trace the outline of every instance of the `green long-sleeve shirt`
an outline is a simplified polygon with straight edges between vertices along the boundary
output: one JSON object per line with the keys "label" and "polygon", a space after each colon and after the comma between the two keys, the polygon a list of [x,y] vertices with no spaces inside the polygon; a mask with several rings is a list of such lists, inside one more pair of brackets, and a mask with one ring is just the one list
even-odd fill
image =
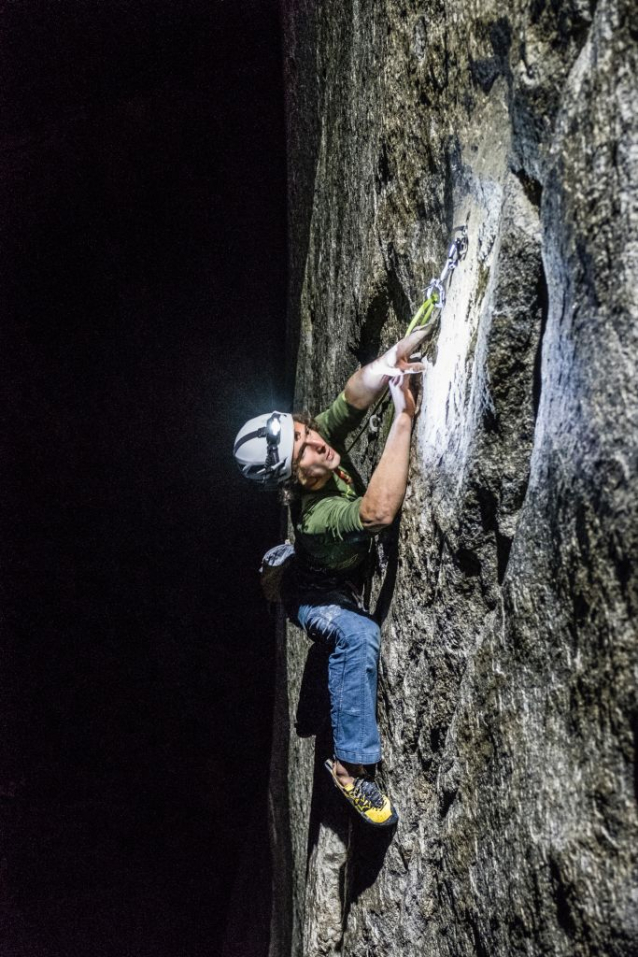
{"label": "green long-sleeve shirt", "polygon": [[362,565],[369,552],[371,533],[364,529],[360,516],[360,505],[365,489],[359,480],[344,447],[347,436],[361,424],[366,412],[348,404],[342,392],[330,406],[315,419],[320,435],[341,455],[340,469],[351,479],[350,484],[335,474],[319,491],[303,493],[299,505],[294,509],[293,520],[298,558],[309,568],[339,573],[348,576]]}

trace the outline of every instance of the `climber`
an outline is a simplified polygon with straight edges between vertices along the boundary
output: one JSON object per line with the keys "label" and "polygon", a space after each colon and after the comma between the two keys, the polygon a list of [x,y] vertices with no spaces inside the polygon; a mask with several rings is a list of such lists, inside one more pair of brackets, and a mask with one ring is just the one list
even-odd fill
{"label": "climber", "polygon": [[[274,412],[248,420],[235,439],[234,454],[242,474],[268,488],[280,487],[290,508],[295,537],[294,556],[284,572],[281,597],[289,617],[313,639],[329,648],[328,672],[334,760],[325,761],[333,782],[348,802],[370,825],[389,826],[398,821],[395,809],[373,780],[374,767],[381,759],[381,744],[376,718],[377,680],[380,628],[363,606],[362,595],[366,561],[372,536],[394,523],[406,491],[411,434],[416,402],[410,387],[410,374],[423,370],[422,364],[409,360],[423,339],[435,328],[435,323],[413,331],[376,360],[355,372],[330,407],[313,420],[309,415]],[[389,387],[394,407],[394,418],[379,462],[366,489],[359,480],[345,450],[345,438],[360,425],[368,409]]]}

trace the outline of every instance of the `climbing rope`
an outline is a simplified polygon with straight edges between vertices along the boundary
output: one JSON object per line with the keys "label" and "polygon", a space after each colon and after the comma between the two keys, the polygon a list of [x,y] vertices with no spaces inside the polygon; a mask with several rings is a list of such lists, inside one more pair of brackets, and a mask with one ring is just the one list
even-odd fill
{"label": "climbing rope", "polygon": [[[465,257],[468,245],[467,227],[464,225],[454,228],[455,235],[449,247],[446,261],[439,277],[432,279],[426,290],[426,298],[411,320],[406,330],[406,336],[419,329],[423,328],[431,318],[435,309],[442,311],[446,302],[446,284],[454,270]],[[379,398],[373,406],[367,419],[345,451],[347,455],[365,431],[374,425],[373,431],[379,431],[379,416],[376,415],[376,411],[385,397],[385,392]]]}

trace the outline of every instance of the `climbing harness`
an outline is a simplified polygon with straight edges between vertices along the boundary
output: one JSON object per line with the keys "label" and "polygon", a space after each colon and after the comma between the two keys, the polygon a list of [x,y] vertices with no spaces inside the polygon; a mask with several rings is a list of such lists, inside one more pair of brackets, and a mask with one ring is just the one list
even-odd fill
{"label": "climbing harness", "polygon": [[[426,298],[411,320],[406,330],[406,336],[419,329],[424,327],[431,318],[435,309],[442,311],[446,302],[446,284],[459,263],[464,260],[467,252],[468,245],[467,228],[465,224],[454,228],[454,236],[449,247],[446,261],[439,277],[431,280],[426,290]],[[379,432],[381,424],[381,416],[377,413],[377,409],[386,396],[382,395],[372,408],[367,420],[346,449],[346,455],[350,452],[367,428],[374,434]]]}

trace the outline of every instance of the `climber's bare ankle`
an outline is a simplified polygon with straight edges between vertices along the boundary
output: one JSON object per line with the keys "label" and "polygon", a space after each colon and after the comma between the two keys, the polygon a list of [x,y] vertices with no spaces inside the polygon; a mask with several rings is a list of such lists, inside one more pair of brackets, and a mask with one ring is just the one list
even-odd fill
{"label": "climber's bare ankle", "polygon": [[360,776],[363,772],[363,767],[359,764],[354,764],[347,762],[342,762],[336,757],[334,763],[335,773],[342,786],[353,784],[355,777]]}

